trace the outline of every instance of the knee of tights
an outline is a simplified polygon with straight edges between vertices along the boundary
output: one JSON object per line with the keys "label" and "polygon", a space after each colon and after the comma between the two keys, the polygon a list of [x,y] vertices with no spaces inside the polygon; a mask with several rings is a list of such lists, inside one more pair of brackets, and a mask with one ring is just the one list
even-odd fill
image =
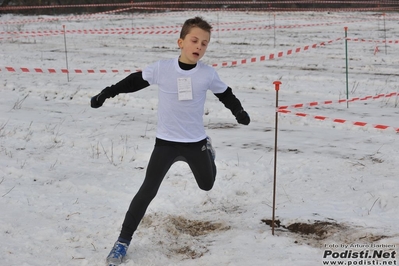
{"label": "knee of tights", "polygon": [[200,189],[205,191],[209,191],[213,188],[214,182],[211,183],[198,185],[200,186],[199,187]]}

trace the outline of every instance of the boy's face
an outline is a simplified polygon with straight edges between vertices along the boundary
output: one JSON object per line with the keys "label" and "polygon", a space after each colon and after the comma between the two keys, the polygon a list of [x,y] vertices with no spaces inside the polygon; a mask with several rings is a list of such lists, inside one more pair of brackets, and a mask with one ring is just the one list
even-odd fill
{"label": "boy's face", "polygon": [[197,27],[193,27],[184,39],[178,39],[178,45],[181,50],[181,54],[179,60],[180,62],[188,64],[196,64],[204,55],[210,40],[210,33],[201,29]]}

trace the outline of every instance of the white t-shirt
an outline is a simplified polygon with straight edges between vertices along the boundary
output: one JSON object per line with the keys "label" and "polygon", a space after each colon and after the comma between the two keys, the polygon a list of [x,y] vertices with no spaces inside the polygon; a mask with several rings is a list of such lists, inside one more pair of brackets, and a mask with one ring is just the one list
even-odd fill
{"label": "white t-shirt", "polygon": [[215,69],[198,61],[196,67],[190,70],[183,70],[179,67],[178,58],[171,59],[161,60],[150,65],[143,70],[143,78],[150,84],[158,84],[158,113],[157,138],[170,141],[179,142],[196,142],[206,138],[206,135],[203,122],[204,107],[207,90],[211,90],[214,93],[223,93],[228,87],[225,83],[221,81]]}

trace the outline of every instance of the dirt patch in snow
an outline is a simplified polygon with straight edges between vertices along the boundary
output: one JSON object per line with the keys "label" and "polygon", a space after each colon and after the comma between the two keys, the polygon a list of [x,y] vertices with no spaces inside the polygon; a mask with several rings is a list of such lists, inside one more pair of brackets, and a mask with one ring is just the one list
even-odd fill
{"label": "dirt patch in snow", "polygon": [[194,259],[199,258],[209,251],[207,247],[212,242],[206,240],[206,235],[229,230],[230,226],[220,222],[196,220],[192,220],[181,216],[167,215],[157,213],[155,214],[146,215],[143,219],[141,225],[148,228],[156,231],[157,238],[162,240],[156,242],[167,250],[167,256],[172,257],[176,257],[177,254],[183,259]]}
{"label": "dirt patch in snow", "polygon": [[[285,233],[295,238],[295,243],[300,244],[307,244],[311,246],[320,248],[329,243],[335,243],[350,244],[355,243],[359,244],[363,243],[368,244],[376,242],[382,239],[389,238],[389,236],[371,232],[372,230],[368,230],[364,228],[355,226],[350,226],[345,224],[341,224],[334,221],[315,221],[306,223],[304,222],[297,222],[287,225],[283,225],[279,220],[275,220],[275,230],[278,234]],[[272,227],[272,221],[268,219],[262,219],[262,222]]]}
{"label": "dirt patch in snow", "polygon": [[170,232],[176,234],[175,229],[179,235],[180,233],[187,234],[196,237],[206,235],[215,232],[228,230],[230,227],[223,224],[224,223],[207,221],[194,220],[190,220],[185,218],[181,216],[170,216],[169,219],[171,228]]}

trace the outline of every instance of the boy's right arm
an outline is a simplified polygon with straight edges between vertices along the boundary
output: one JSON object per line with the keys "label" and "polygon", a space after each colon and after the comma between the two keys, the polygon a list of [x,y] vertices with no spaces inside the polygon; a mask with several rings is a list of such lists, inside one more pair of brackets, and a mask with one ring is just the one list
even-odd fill
{"label": "boy's right arm", "polygon": [[142,72],[136,72],[131,74],[127,77],[114,85],[105,88],[97,95],[91,98],[91,108],[97,108],[101,107],[107,98],[112,98],[121,93],[126,93],[135,92],[149,86],[150,85],[147,81],[143,79]]}

